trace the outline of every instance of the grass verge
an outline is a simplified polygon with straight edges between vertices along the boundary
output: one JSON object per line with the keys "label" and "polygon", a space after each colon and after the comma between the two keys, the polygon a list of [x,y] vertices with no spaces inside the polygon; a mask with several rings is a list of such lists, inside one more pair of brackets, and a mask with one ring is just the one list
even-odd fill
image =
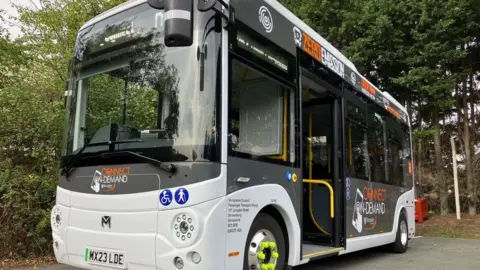
{"label": "grass verge", "polygon": [[38,266],[45,265],[49,265],[55,263],[55,258],[50,256],[45,256],[47,257],[42,257],[30,259],[17,260],[7,259],[0,259],[0,270],[7,269],[9,269],[21,267],[25,267],[27,266],[36,268]]}
{"label": "grass verge", "polygon": [[457,238],[480,239],[480,216],[470,216],[467,214],[462,214],[460,220],[457,220],[456,215],[454,214],[443,216],[435,214],[429,214],[429,217],[422,223],[416,223],[416,236],[434,237]]}

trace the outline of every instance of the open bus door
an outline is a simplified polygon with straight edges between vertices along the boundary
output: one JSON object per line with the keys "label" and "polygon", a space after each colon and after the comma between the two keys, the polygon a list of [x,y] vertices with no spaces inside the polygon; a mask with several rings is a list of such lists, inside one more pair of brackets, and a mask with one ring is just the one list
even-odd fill
{"label": "open bus door", "polygon": [[330,255],[334,255],[345,248],[345,228],[344,217],[345,213],[344,196],[344,145],[342,93],[342,81],[337,81],[335,76],[320,64],[308,56],[301,53],[300,79],[302,130],[302,168],[304,197],[303,202],[303,217],[302,228],[303,234],[302,259],[318,258]]}

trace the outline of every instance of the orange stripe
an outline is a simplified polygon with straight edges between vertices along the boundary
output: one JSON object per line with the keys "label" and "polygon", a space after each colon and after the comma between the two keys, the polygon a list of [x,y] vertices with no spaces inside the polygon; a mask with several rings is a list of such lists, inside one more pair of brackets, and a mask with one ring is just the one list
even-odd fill
{"label": "orange stripe", "polygon": [[322,48],[319,43],[318,43],[305,33],[303,33],[303,50],[318,61],[321,62],[322,60],[322,54],[321,52]]}
{"label": "orange stripe", "polygon": [[387,105],[386,110],[392,114],[396,117],[399,118],[401,117],[399,112],[390,106],[388,106]]}
{"label": "orange stripe", "polygon": [[375,89],[367,80],[363,79],[361,81],[361,87],[365,90],[367,91],[374,96],[376,95],[376,91]]}

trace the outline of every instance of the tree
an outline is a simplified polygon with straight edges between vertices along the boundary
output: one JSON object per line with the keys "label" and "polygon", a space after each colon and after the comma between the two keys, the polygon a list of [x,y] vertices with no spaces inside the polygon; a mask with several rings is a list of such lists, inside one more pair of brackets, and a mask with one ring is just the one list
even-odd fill
{"label": "tree", "polygon": [[56,181],[58,177],[59,152],[62,147],[62,132],[64,114],[63,101],[63,94],[67,72],[67,65],[72,56],[76,35],[81,25],[93,17],[124,1],[78,0],[59,0],[55,1],[39,0],[40,5],[27,7],[16,6],[20,14],[19,21],[22,33],[21,37],[14,41],[10,39],[4,29],[0,29],[0,124],[0,189],[0,242],[3,248],[0,252],[0,257],[40,255],[51,251],[50,212],[55,200]]}

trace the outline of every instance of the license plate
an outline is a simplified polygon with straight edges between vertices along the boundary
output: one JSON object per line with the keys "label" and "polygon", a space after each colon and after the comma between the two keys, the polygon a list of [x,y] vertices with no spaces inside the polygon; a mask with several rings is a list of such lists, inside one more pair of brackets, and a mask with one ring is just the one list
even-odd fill
{"label": "license plate", "polygon": [[117,268],[124,269],[126,264],[125,257],[125,253],[123,252],[109,250],[93,248],[86,248],[85,253],[85,261],[88,263]]}

